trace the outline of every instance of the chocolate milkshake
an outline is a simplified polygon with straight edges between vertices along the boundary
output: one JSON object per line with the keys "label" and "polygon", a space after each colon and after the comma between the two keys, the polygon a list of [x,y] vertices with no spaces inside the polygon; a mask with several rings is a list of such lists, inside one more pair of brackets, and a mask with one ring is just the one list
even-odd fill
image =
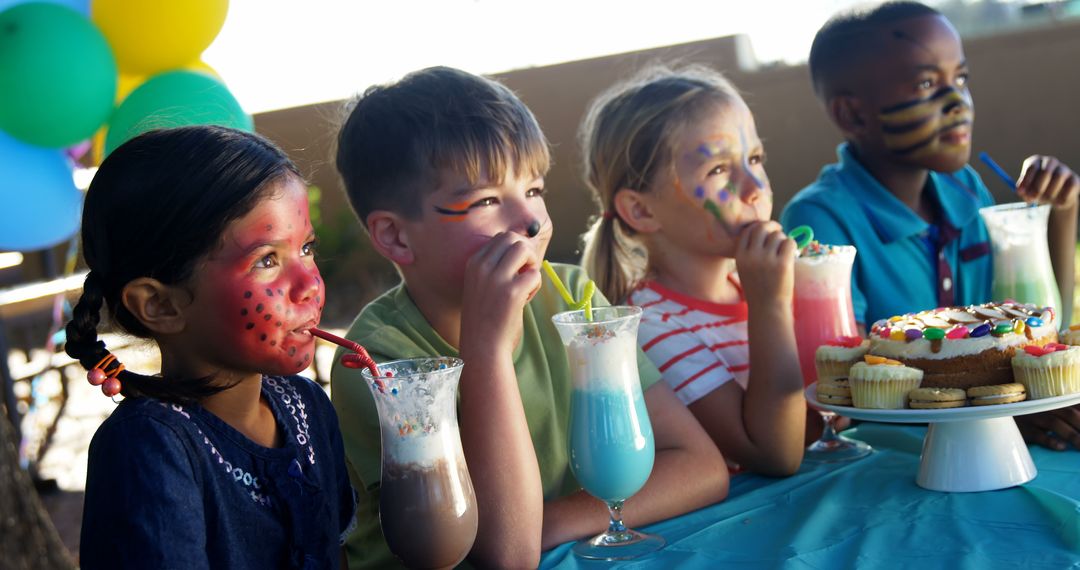
{"label": "chocolate milkshake", "polygon": [[380,520],[384,536],[392,552],[407,566],[414,568],[451,568],[461,562],[471,549],[477,530],[477,518],[474,492],[465,464],[460,458],[453,460],[441,458],[426,466],[418,463],[399,464],[393,463],[385,464],[380,491]]}
{"label": "chocolate milkshake", "polygon": [[390,550],[401,562],[412,568],[450,568],[462,561],[471,549],[477,532],[476,500],[462,449],[456,413],[456,391],[463,362],[454,358],[429,358],[397,361],[379,364],[380,378],[373,378],[365,371],[379,414],[382,450],[379,511],[383,535]]}

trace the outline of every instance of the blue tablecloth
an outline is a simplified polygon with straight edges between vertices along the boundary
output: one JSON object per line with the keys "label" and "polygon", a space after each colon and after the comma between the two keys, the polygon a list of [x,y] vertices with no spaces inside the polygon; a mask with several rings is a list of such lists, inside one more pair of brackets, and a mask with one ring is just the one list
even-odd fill
{"label": "blue tablecloth", "polygon": [[[1055,452],[1034,446],[1030,450],[1039,473],[1034,480],[1020,487],[979,493],[944,493],[925,490],[915,484],[925,427],[866,424],[844,433],[872,444],[876,452],[865,458],[844,464],[814,465],[804,464],[798,474],[781,480],[745,474],[733,478],[729,497],[722,503],[641,529],[665,537],[668,546],[655,553],[617,565],[626,568],[857,568],[1042,569],[1080,568],[1080,451]],[[564,544],[544,554],[540,568],[579,568],[610,567],[612,563],[579,560],[570,551],[570,544]]]}

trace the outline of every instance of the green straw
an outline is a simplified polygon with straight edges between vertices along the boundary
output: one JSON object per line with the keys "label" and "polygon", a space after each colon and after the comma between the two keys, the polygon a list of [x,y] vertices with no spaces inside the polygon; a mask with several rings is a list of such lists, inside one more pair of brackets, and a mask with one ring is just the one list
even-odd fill
{"label": "green straw", "polygon": [[542,260],[542,267],[545,272],[559,293],[571,310],[583,310],[586,320],[591,322],[593,320],[591,299],[595,292],[595,283],[591,280],[587,281],[584,287],[580,301],[575,301],[551,265],[547,260]]}

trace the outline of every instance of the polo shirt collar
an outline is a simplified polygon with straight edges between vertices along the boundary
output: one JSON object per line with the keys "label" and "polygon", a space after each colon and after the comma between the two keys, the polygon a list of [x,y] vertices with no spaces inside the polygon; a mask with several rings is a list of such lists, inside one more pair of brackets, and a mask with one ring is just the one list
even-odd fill
{"label": "polo shirt collar", "polygon": [[961,177],[951,173],[930,172],[933,183],[933,189],[938,202],[941,206],[947,219],[956,228],[964,228],[974,221],[977,216],[980,205],[978,195],[975,189],[966,184]]}
{"label": "polo shirt collar", "polygon": [[[838,147],[839,168],[838,173],[843,180],[845,188],[857,188],[858,192],[852,195],[853,202],[861,207],[871,225],[883,243],[888,243],[911,236],[920,235],[929,229],[930,225],[896,197],[875,178],[865,168],[854,156],[849,143],[845,142]],[[950,224],[956,228],[965,227],[977,214],[977,198],[973,189],[967,188],[955,175],[930,172],[930,187]]]}
{"label": "polo shirt collar", "polygon": [[853,202],[862,208],[870,224],[882,242],[889,243],[914,235],[922,234],[929,228],[929,224],[921,218],[880,183],[855,157],[848,142],[840,145],[837,152],[840,166],[839,173],[844,180],[845,187],[858,190],[853,197]]}

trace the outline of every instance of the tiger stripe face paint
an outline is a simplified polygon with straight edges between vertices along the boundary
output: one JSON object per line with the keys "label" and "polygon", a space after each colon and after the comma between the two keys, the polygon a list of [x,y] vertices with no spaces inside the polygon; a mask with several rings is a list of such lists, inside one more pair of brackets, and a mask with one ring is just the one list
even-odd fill
{"label": "tiger stripe face paint", "polygon": [[968,136],[949,136],[953,134],[966,133],[973,121],[972,101],[966,89],[959,90],[952,86],[943,86],[928,97],[907,101],[881,109],[878,118],[881,124],[884,146],[897,155],[916,157],[934,154],[941,151],[943,147],[965,147],[970,144]]}
{"label": "tiger stripe face paint", "polygon": [[974,117],[973,103],[969,89],[969,69],[959,34],[946,18],[934,15],[908,18],[879,28],[866,49],[874,52],[851,74],[844,114],[837,115],[846,123],[846,136],[855,142],[860,152],[875,161],[942,172],[953,172],[963,167],[969,161]]}

